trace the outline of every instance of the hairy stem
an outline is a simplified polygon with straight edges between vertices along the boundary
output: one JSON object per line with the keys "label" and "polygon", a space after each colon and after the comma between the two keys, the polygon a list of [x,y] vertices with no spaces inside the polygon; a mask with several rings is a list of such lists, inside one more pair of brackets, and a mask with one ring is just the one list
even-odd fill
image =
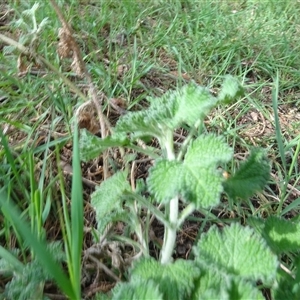
{"label": "hairy stem", "polygon": [[185,208],[186,209],[183,209],[179,217],[178,221],[177,226],[180,227],[188,216],[195,210],[195,204],[193,203],[188,204]]}
{"label": "hairy stem", "polygon": [[190,142],[193,138],[198,128],[201,124],[202,120],[200,119],[201,120],[197,120],[193,127],[191,129],[188,135],[182,145],[181,148],[180,153],[179,151],[177,159],[178,161],[182,160],[183,157],[188,146]]}
{"label": "hairy stem", "polygon": [[165,227],[170,227],[169,221],[167,220],[166,219],[164,214],[147,200],[143,197],[137,194],[130,192],[125,191],[123,192],[124,200],[128,200],[131,197],[138,201],[141,205],[147,208],[159,221],[163,223]]}
{"label": "hairy stem", "polygon": [[176,233],[178,214],[178,206],[179,200],[177,196],[170,201],[169,206],[169,221],[171,226],[165,228],[164,240],[163,245],[161,252],[161,256],[160,260],[162,264],[166,264],[171,262],[172,260],[172,255],[174,248],[176,240]]}
{"label": "hairy stem", "polygon": [[[170,224],[167,228],[165,225],[165,231],[163,245],[161,252],[161,257],[160,259],[162,264],[166,264],[172,262],[172,255],[174,248],[176,240],[176,232],[178,217],[178,212],[179,200],[178,196],[171,199],[166,210],[167,217]],[[165,137],[165,143],[164,145],[166,150],[167,160],[175,160],[174,146],[173,141],[173,133],[167,130]]]}

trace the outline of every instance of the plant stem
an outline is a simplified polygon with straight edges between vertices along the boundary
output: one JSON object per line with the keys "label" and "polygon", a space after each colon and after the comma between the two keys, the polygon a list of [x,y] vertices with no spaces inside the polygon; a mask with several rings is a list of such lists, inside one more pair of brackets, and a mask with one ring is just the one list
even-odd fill
{"label": "plant stem", "polygon": [[195,204],[193,203],[191,203],[187,205],[182,211],[180,215],[177,223],[177,227],[180,227],[185,220],[195,209]]}
{"label": "plant stem", "polygon": [[148,249],[146,241],[143,235],[143,232],[142,225],[138,217],[138,215],[137,200],[135,200],[133,204],[131,203],[132,216],[132,223],[134,223],[135,232],[141,245],[141,249],[145,256],[148,256]]}
{"label": "plant stem", "polygon": [[135,194],[131,192],[124,191],[123,195],[125,200],[127,200],[131,197],[138,201],[138,202],[149,210],[159,221],[163,223],[165,227],[169,227],[170,226],[169,222],[165,217],[165,215],[147,200],[143,197],[137,194]]}
{"label": "plant stem", "polygon": [[171,262],[172,260],[172,255],[174,248],[176,240],[176,233],[178,214],[178,204],[179,200],[177,195],[170,201],[169,206],[169,221],[171,226],[167,227],[165,227],[165,232],[163,246],[161,252],[161,256],[160,260],[162,264],[167,264]]}
{"label": "plant stem", "polygon": [[188,135],[184,141],[182,145],[179,153],[178,154],[177,159],[178,161],[182,160],[183,157],[185,153],[187,147],[190,142],[194,136],[194,135],[196,132],[202,121],[201,119],[195,122],[194,127],[192,127]]}
{"label": "plant stem", "polygon": [[[174,248],[176,240],[176,233],[178,217],[179,198],[177,196],[171,199],[166,210],[167,217],[171,226],[165,227],[164,241],[161,252],[161,257],[160,259],[162,264],[169,264],[172,260],[172,255]],[[168,160],[175,160],[174,146],[173,141],[173,132],[168,130],[167,129],[165,137],[165,147]]]}

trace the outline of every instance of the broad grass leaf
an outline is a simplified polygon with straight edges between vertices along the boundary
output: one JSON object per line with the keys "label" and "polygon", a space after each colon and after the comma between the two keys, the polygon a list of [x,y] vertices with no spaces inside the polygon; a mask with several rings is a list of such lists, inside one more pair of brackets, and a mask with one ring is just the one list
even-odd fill
{"label": "broad grass leaf", "polygon": [[45,241],[41,241],[36,235],[34,235],[30,227],[26,221],[22,218],[21,214],[14,204],[10,201],[6,201],[10,198],[8,198],[6,190],[4,188],[0,190],[0,207],[4,215],[5,216],[10,219],[12,223],[18,231],[20,235],[23,239],[30,247],[35,254],[37,259],[43,268],[44,271],[51,276],[52,276],[60,288],[69,298],[74,299],[76,298],[76,294],[70,281],[59,264],[56,261],[55,256],[52,255],[51,251],[48,249]]}
{"label": "broad grass leaf", "polygon": [[95,209],[96,215],[96,219],[98,223],[98,228],[100,231],[110,222],[112,218],[116,217],[116,214],[123,214],[124,212],[122,205],[122,195],[124,191],[130,191],[131,189],[127,179],[128,173],[126,169],[125,171],[120,171],[101,183],[99,187],[97,187],[95,192],[91,196],[91,206]]}
{"label": "broad grass leaf", "polygon": [[165,265],[160,264],[160,263],[152,258],[143,258],[135,264],[132,270],[131,275],[131,281],[134,282],[140,280],[144,280],[145,282],[150,279],[157,285],[159,286],[159,289],[162,294],[164,299],[184,299],[188,297],[191,293],[194,287],[194,279],[198,277],[200,273],[198,268],[193,261],[190,261],[178,259],[174,263]]}
{"label": "broad grass leaf", "polygon": [[294,200],[283,209],[280,215],[283,216],[289,212],[295,209],[299,209],[300,205],[300,197]]}
{"label": "broad grass leaf", "polygon": [[228,274],[236,275],[245,279],[250,279],[255,281],[260,280],[267,280],[274,279],[278,263],[277,258],[268,247],[262,237],[256,234],[253,230],[248,227],[243,227],[239,224],[233,224],[230,226],[224,228],[221,233],[216,226],[212,227],[207,233],[202,236],[194,250],[196,256],[196,260],[205,261],[223,270]]}
{"label": "broad grass leaf", "polygon": [[223,185],[225,191],[230,198],[233,199],[239,198],[246,199],[253,195],[256,191],[262,190],[268,181],[270,176],[270,165],[264,150],[258,149],[253,149],[250,154],[247,160],[241,164],[238,170],[230,177],[225,181]]}
{"label": "broad grass leaf", "polygon": [[80,160],[78,134],[78,129],[76,125],[74,132],[73,145],[72,165],[73,171],[72,181],[71,204],[71,237],[69,237],[70,243],[71,258],[69,270],[70,275],[73,279],[73,286],[75,291],[78,298],[81,294],[81,287],[80,283],[81,279],[81,262],[82,252],[84,219],[83,206],[84,206],[83,201],[82,180]]}
{"label": "broad grass leaf", "polygon": [[265,221],[263,230],[262,234],[268,244],[275,253],[280,254],[286,252],[292,251],[296,251],[300,249],[300,224],[280,218],[275,216],[271,216]]}

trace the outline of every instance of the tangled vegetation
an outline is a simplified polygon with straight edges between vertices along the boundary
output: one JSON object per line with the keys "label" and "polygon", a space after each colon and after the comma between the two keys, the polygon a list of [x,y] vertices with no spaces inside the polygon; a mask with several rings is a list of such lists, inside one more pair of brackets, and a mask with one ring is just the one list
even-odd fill
{"label": "tangled vegetation", "polygon": [[117,1],[67,0],[39,2],[10,0],[0,5],[0,140],[0,299],[296,299],[300,298],[299,157],[299,75],[300,59],[298,52],[300,3],[287,1],[176,1]]}

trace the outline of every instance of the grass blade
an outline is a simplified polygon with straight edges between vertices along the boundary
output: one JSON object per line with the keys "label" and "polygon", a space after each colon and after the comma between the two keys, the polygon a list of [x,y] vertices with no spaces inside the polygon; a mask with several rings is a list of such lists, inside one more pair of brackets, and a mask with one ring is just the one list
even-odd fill
{"label": "grass blade", "polygon": [[28,244],[35,254],[37,259],[40,263],[45,269],[55,280],[57,284],[60,288],[66,295],[72,299],[76,299],[74,291],[69,279],[67,278],[62,269],[54,259],[50,253],[44,241],[40,241],[38,237],[31,232],[30,228],[26,222],[21,218],[21,214],[15,206],[7,200],[7,194],[3,187],[0,191],[0,201],[1,209],[4,215],[5,216],[9,215],[12,221],[14,226],[22,237]]}
{"label": "grass blade", "polygon": [[81,255],[83,240],[83,199],[81,171],[80,161],[79,146],[78,128],[76,124],[74,129],[73,150],[73,170],[72,187],[72,191],[71,198],[72,196],[71,207],[71,249],[73,273],[73,287],[76,293],[77,298],[79,299],[81,295]]}

